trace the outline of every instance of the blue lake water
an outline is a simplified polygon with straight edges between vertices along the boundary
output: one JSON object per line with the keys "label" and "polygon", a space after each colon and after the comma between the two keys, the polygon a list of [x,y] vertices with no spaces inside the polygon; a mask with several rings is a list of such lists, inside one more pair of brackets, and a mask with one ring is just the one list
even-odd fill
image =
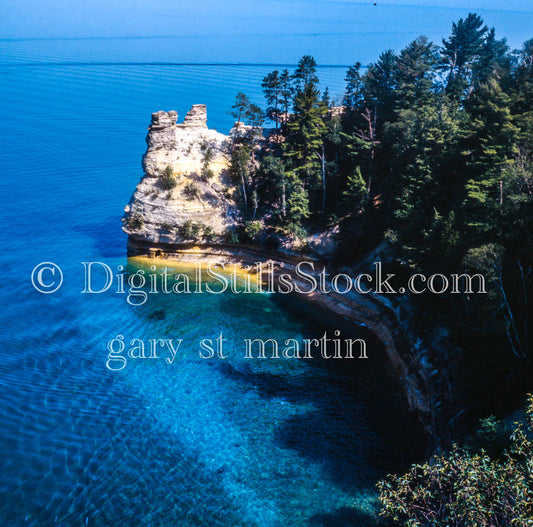
{"label": "blue lake water", "polygon": [[[232,124],[227,112],[237,91],[247,92],[251,99],[261,103],[260,81],[270,69],[264,66],[40,65],[0,65],[0,112],[3,130],[0,142],[2,253],[0,356],[0,526],[237,526],[374,525],[375,482],[388,472],[405,468],[423,449],[417,424],[409,415],[380,345],[369,337],[368,361],[244,361],[241,342],[245,338],[310,338],[338,326],[321,314],[316,318],[302,306],[270,295],[152,295],[144,306],[130,306],[122,295],[83,296],[82,261],[102,261],[114,268],[126,264],[126,239],[121,230],[121,213],[142,173],[140,164],[152,111],[177,109],[181,118],[193,103],[207,103],[209,125],[226,132]],[[119,333],[130,338],[181,338],[185,341],[172,365],[157,361],[133,361],[121,372],[106,369],[106,343]],[[31,270],[40,261],[55,261],[64,272],[64,286],[54,295],[39,294],[30,285]],[[227,340],[228,360],[198,358],[197,343],[201,338],[215,338],[222,332]],[[320,78],[332,93],[342,93],[344,68],[319,69]]]}

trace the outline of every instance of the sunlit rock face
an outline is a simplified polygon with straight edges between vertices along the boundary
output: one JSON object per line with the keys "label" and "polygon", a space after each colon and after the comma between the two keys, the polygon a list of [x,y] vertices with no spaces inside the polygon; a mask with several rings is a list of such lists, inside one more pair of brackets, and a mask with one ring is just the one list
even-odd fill
{"label": "sunlit rock face", "polygon": [[206,105],[202,104],[196,104],[189,110],[184,119],[183,123],[178,125],[179,126],[184,128],[195,127],[207,128],[207,114]]}
{"label": "sunlit rock face", "polygon": [[228,172],[231,144],[229,137],[207,127],[207,117],[206,106],[199,104],[192,107],[182,123],[177,123],[178,115],[175,111],[153,113],[146,141],[148,146],[142,162],[144,174],[125,210],[123,228],[133,241],[149,243],[180,243],[221,241],[237,222],[239,213],[233,196],[234,188],[229,179]]}

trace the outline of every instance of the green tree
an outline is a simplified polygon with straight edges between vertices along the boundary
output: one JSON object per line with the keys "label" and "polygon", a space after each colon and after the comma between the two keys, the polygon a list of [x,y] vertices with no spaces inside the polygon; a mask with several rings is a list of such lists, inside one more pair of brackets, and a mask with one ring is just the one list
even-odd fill
{"label": "green tree", "polygon": [[435,71],[434,67],[437,63],[437,48],[425,37],[421,36],[404,48],[399,55],[397,63],[398,67],[397,94],[397,105],[401,108],[410,108],[414,105],[420,105],[428,103],[433,94]]}
{"label": "green tree", "polygon": [[508,53],[509,49],[505,39],[497,40],[495,34],[495,29],[491,28],[486,35],[484,41],[482,49],[480,50],[478,59],[473,65],[473,83],[475,87],[487,82],[492,77],[500,80],[510,74],[511,64],[511,58]]}
{"label": "green tree", "polygon": [[275,127],[277,132],[279,124],[280,108],[282,97],[282,93],[281,95],[282,86],[278,69],[266,75],[263,80],[262,86],[267,106],[266,114],[268,118],[275,122]]}
{"label": "green tree", "polygon": [[290,228],[294,233],[298,233],[302,226],[303,221],[310,216],[309,201],[308,192],[298,175],[290,171],[287,174],[288,187],[287,192],[287,214],[288,224]]}
{"label": "green tree", "polygon": [[317,65],[315,59],[309,55],[305,55],[299,60],[297,68],[293,76],[295,83],[297,92],[303,92],[317,88],[318,82],[318,78],[316,72],[316,67]]}
{"label": "green tree", "polygon": [[250,101],[247,95],[242,92],[238,92],[236,96],[234,104],[232,106],[232,110],[230,113],[235,120],[236,118],[235,128],[236,132],[232,140],[233,148],[234,148],[236,140],[236,135],[240,127],[243,118],[246,114],[246,112],[250,105]]}
{"label": "green tree", "polygon": [[397,71],[397,57],[392,50],[388,50],[380,54],[377,62],[370,65],[364,78],[363,90],[364,106],[368,108],[374,113],[378,130],[382,127],[384,123],[392,120],[395,106],[396,95]]}
{"label": "green tree", "polygon": [[525,148],[530,150],[533,143],[533,39],[526,41],[521,50],[516,53],[516,57],[515,74],[512,85],[513,98],[512,101],[512,112],[514,116],[515,122],[519,127],[519,132],[520,144]]}
{"label": "green tree", "polygon": [[361,62],[357,62],[347,70],[345,79],[346,87],[344,98],[344,104],[353,109],[358,107],[361,101],[362,77],[360,72],[361,66]]}
{"label": "green tree", "polygon": [[385,206],[392,211],[391,226],[398,234],[397,238],[402,248],[401,255],[411,266],[419,268],[435,260],[431,257],[446,249],[442,246],[441,229],[455,203],[464,197],[464,177],[461,170],[460,145],[464,115],[456,106],[445,99],[437,105],[429,104],[423,106],[399,110],[396,121],[387,125],[385,132],[385,141],[393,145],[391,164],[394,168],[394,177],[387,180],[387,191],[384,195]]}
{"label": "green tree", "polygon": [[264,115],[262,109],[257,105],[252,103],[246,108],[245,115],[247,123],[251,126],[250,135],[249,139],[252,147],[252,158],[254,155],[253,148],[255,144],[257,137],[261,134],[263,121],[264,121]]}
{"label": "green tree", "polygon": [[247,95],[242,92],[238,92],[236,96],[234,104],[232,106],[232,110],[231,115],[236,119],[238,124],[240,124],[245,113],[247,109],[250,104],[250,101]]}
{"label": "green tree", "polygon": [[518,130],[513,123],[510,107],[511,103],[509,96],[504,93],[499,83],[495,78],[491,78],[487,83],[480,86],[469,100],[467,108],[471,117],[471,123],[467,132],[465,145],[469,152],[469,167],[472,174],[466,185],[466,198],[464,206],[469,218],[467,223],[470,228],[470,234],[479,243],[491,239],[491,234],[499,225],[500,202],[502,198],[502,169],[517,153],[516,142]]}
{"label": "green tree", "polygon": [[248,207],[248,198],[252,169],[252,149],[250,145],[246,144],[242,144],[234,149],[231,155],[230,168],[229,172],[233,182],[240,187],[244,214],[246,214]]}
{"label": "green tree", "polygon": [[280,75],[279,81],[280,85],[280,107],[286,117],[291,109],[293,94],[294,96],[294,89],[289,71],[285,68]]}
{"label": "green tree", "polygon": [[488,29],[479,15],[470,13],[466,19],[462,19],[452,25],[452,34],[447,40],[443,40],[442,57],[441,66],[447,73],[447,81],[446,90],[449,95],[456,99],[462,99],[467,93],[473,82],[472,74],[475,63],[482,51],[485,39]]}
{"label": "green tree", "polygon": [[302,187],[307,192],[318,188],[321,182],[325,185],[324,164],[325,166],[324,138],[326,131],[324,120],[327,110],[320,98],[320,91],[310,83],[305,90],[297,92],[294,102],[294,116],[286,125],[286,140],[283,146],[285,154],[289,161],[294,177],[299,179],[302,185],[292,185],[300,193]]}
{"label": "green tree", "polygon": [[257,180],[256,188],[260,205],[263,211],[267,214],[273,215],[275,220],[279,219],[283,223],[287,217],[287,205],[288,181],[283,160],[272,155],[267,155],[261,161],[256,180]]}
{"label": "green tree", "polygon": [[360,167],[356,167],[352,174],[348,177],[346,187],[342,195],[342,204],[345,211],[350,214],[361,212],[365,205],[368,199],[368,195],[366,183],[362,176]]}

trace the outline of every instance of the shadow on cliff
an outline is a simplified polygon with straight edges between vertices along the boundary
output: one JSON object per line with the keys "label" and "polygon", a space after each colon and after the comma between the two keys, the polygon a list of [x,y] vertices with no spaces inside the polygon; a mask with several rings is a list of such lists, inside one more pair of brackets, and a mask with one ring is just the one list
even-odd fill
{"label": "shadow on cliff", "polygon": [[120,217],[114,216],[99,222],[74,227],[74,230],[92,239],[96,252],[96,256],[106,258],[117,258],[122,256],[126,257],[126,247],[127,235],[121,229],[121,224]]}

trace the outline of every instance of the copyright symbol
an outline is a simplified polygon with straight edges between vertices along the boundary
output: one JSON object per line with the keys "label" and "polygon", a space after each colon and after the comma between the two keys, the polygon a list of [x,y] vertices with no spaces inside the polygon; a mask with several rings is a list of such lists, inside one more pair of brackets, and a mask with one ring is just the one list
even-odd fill
{"label": "copyright symbol", "polygon": [[53,293],[61,287],[63,280],[63,274],[59,266],[51,262],[42,262],[33,269],[31,276],[32,286],[38,291],[45,294]]}

